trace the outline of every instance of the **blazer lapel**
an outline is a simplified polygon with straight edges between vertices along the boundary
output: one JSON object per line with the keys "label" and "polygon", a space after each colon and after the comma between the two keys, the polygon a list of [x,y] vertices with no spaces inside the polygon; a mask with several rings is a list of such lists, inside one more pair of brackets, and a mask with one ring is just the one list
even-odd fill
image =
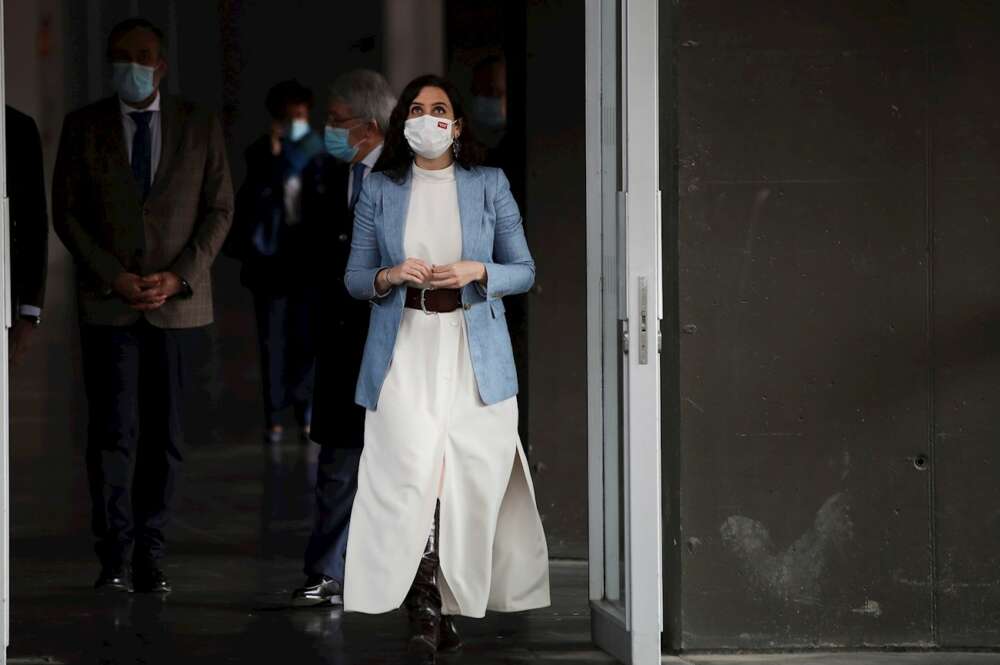
{"label": "blazer lapel", "polygon": [[138,187],[131,169],[125,140],[122,115],[119,101],[117,97],[111,97],[105,101],[105,105],[101,113],[101,120],[97,131],[99,132],[98,147],[107,163],[108,172],[111,176],[111,181],[118,184],[138,202],[140,196]]}
{"label": "blazer lapel", "polygon": [[462,233],[462,259],[467,260],[475,259],[479,256],[485,206],[484,201],[484,184],[482,176],[478,169],[468,170],[456,164],[455,173]]}
{"label": "blazer lapel", "polygon": [[132,175],[124,133],[123,124],[123,119],[117,97],[108,99],[101,114],[102,118],[100,129],[100,145],[105,154],[110,169],[117,169]]}
{"label": "blazer lapel", "polygon": [[404,184],[397,184],[389,180],[389,186],[383,188],[383,215],[385,222],[386,243],[390,254],[390,258],[394,264],[400,263],[406,259],[404,244],[406,215],[408,211],[412,180],[412,173],[407,176]]}
{"label": "blazer lapel", "polygon": [[181,144],[183,119],[180,117],[179,106],[173,98],[165,95],[161,95],[160,111],[161,133],[161,150],[160,159],[154,177],[149,198],[153,198],[160,194],[165,187],[166,180]]}

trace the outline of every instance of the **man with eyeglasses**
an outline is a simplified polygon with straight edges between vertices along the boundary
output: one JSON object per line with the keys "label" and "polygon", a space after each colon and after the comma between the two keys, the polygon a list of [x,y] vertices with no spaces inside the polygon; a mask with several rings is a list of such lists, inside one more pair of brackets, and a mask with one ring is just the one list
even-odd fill
{"label": "man with eyeglasses", "polygon": [[353,211],[365,179],[371,173],[381,153],[385,130],[396,101],[386,79],[374,71],[358,70],[340,76],[331,87],[324,138],[327,153],[332,158],[326,168],[309,170],[303,182],[303,209],[326,212],[309,216],[316,254],[311,262],[317,271],[317,283],[326,286],[316,292],[317,352],[311,439],[320,446],[317,475],[315,524],[305,552],[304,571],[307,579],[303,587],[294,591],[291,604],[298,606],[342,605],[344,566],[351,509],[357,486],[357,474],[364,432],[365,409],[355,404],[354,396],[368,325],[369,305],[350,298],[342,281],[351,246]]}

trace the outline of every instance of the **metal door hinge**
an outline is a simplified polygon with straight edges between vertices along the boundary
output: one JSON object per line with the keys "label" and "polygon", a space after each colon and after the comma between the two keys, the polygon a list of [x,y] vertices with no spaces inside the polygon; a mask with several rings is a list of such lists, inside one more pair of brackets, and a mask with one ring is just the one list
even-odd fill
{"label": "metal door hinge", "polygon": [[622,353],[627,355],[629,352],[629,344],[630,340],[629,331],[629,325],[627,320],[622,320],[620,329]]}

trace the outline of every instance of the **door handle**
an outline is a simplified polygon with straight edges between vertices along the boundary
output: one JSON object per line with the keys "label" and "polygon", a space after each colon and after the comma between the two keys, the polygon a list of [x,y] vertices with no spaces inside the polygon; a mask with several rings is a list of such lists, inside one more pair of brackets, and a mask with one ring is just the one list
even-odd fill
{"label": "door handle", "polygon": [[639,312],[638,349],[639,355],[638,364],[643,365],[648,364],[649,342],[649,317],[648,294],[648,278],[641,275],[638,280]]}

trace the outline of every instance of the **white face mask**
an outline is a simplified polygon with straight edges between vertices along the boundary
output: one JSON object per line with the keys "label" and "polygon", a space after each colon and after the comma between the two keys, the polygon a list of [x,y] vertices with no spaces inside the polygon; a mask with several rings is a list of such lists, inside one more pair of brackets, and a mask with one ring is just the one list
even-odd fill
{"label": "white face mask", "polygon": [[432,160],[442,156],[451,146],[453,142],[453,136],[452,129],[454,121],[444,118],[439,118],[428,115],[406,120],[404,127],[404,136],[414,153],[428,160]]}
{"label": "white face mask", "polygon": [[294,142],[298,142],[310,132],[311,128],[308,120],[300,119],[295,119],[288,124],[287,135],[290,141]]}

